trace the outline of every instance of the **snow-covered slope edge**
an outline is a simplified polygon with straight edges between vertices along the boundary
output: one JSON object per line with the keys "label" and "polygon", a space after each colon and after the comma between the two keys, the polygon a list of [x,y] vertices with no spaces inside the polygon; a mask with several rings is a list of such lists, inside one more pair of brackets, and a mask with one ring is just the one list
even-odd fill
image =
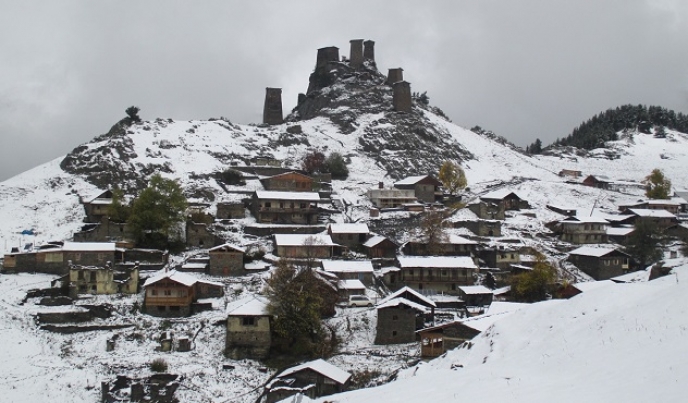
{"label": "snow-covered slope edge", "polygon": [[675,274],[649,283],[615,284],[584,293],[570,300],[539,303],[515,313],[499,321],[475,339],[471,348],[459,348],[442,357],[401,374],[399,380],[376,388],[360,390],[322,398],[318,402],[332,401],[340,403],[349,403],[379,401],[392,402],[466,401],[543,403],[548,402],[646,402],[650,401],[679,402],[685,399],[684,379],[688,376],[688,365],[685,361],[688,351],[685,339],[688,335],[688,266],[681,266]]}

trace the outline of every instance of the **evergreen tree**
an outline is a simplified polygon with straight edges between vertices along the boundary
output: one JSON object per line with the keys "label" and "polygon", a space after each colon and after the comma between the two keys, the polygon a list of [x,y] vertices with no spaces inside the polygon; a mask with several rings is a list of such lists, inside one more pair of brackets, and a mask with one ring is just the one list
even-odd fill
{"label": "evergreen tree", "polygon": [[174,180],[164,178],[156,173],[150,180],[148,187],[143,190],[133,202],[128,221],[130,231],[137,243],[143,246],[160,247],[165,247],[174,231],[183,223],[187,202],[180,185]]}
{"label": "evergreen tree", "polygon": [[554,288],[554,282],[556,278],[556,270],[546,259],[543,255],[539,254],[536,257],[536,262],[532,270],[513,276],[511,283],[511,293],[515,301],[529,302],[533,302],[545,300],[549,294],[550,295]]}
{"label": "evergreen tree", "polygon": [[659,229],[656,224],[646,221],[637,221],[633,233],[630,235],[626,252],[633,257],[642,269],[662,258],[662,250],[661,248],[663,240]]}
{"label": "evergreen tree", "polygon": [[130,205],[124,203],[124,193],[122,189],[118,187],[115,187],[111,190],[112,194],[112,201],[108,208],[108,213],[109,219],[115,222],[122,223],[128,221],[131,209]]}
{"label": "evergreen tree", "polygon": [[349,171],[345,160],[342,155],[336,152],[332,152],[325,160],[322,167],[323,172],[330,173],[334,179],[342,180],[348,178]]}

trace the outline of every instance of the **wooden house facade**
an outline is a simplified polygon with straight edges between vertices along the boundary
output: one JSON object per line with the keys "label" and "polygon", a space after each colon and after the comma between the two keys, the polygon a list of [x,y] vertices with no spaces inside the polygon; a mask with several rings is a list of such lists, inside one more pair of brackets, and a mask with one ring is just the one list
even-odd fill
{"label": "wooden house facade", "polygon": [[327,232],[335,243],[356,249],[362,245],[368,239],[370,232],[366,223],[339,223],[337,224],[329,224]]}
{"label": "wooden house facade", "polygon": [[471,340],[480,333],[480,331],[460,321],[456,321],[422,329],[417,331],[420,341],[421,358],[432,358],[437,357],[452,349],[456,348],[466,341]]}
{"label": "wooden house facade", "polygon": [[351,374],[321,359],[317,359],[288,369],[277,375],[266,387],[266,403],[272,403],[284,400],[290,396],[300,393],[312,399],[346,391],[350,384]]}
{"label": "wooden house facade", "polygon": [[596,280],[605,280],[616,277],[628,272],[631,268],[631,257],[625,253],[613,248],[608,248],[584,246],[571,251],[567,260]]}
{"label": "wooden house facade", "polygon": [[293,171],[268,177],[260,180],[261,183],[266,191],[302,192],[312,192],[317,189],[314,185],[314,180],[309,176]]}
{"label": "wooden house facade", "polygon": [[458,292],[457,287],[464,285],[472,285],[474,282],[474,275],[477,271],[477,267],[471,257],[463,256],[453,257],[422,256],[398,256],[397,259],[401,269],[400,273],[401,281],[405,284],[413,289],[425,292],[444,293],[456,295]]}
{"label": "wooden house facade", "polygon": [[423,175],[421,176],[413,176],[405,178],[395,183],[394,184],[394,188],[406,190],[413,190],[415,196],[420,202],[431,203],[441,201],[443,197],[443,193],[441,189],[442,183],[431,175]]}
{"label": "wooden house facade", "polygon": [[174,270],[169,271],[163,271],[148,279],[144,284],[145,291],[144,302],[144,306],[145,312],[153,316],[172,317],[176,317],[187,316],[193,313],[193,303],[200,298],[217,297],[223,295],[223,284],[200,280],[193,276]]}
{"label": "wooden house facade", "polygon": [[368,257],[372,259],[392,259],[396,257],[397,249],[400,247],[397,243],[383,236],[376,235],[373,236],[363,243],[363,247]]}
{"label": "wooden house facade", "polygon": [[252,211],[256,219],[260,223],[303,224],[317,224],[319,217],[318,201],[320,203],[320,197],[318,193],[310,192],[291,192],[269,191],[256,191],[253,196],[252,205]]}
{"label": "wooden house facade", "polygon": [[311,258],[320,259],[324,259],[341,254],[342,249],[340,245],[334,243],[329,235],[321,234],[315,234],[311,235],[305,234],[275,234],[274,239],[275,251],[278,256],[284,258],[307,259]]}

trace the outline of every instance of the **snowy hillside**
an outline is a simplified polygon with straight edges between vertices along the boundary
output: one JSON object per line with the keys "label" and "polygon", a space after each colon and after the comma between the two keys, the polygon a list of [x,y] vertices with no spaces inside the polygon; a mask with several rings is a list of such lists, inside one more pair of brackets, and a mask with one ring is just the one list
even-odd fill
{"label": "snowy hillside", "polygon": [[627,284],[613,284],[583,293],[570,300],[543,302],[518,311],[498,321],[475,339],[470,346],[451,351],[443,357],[403,372],[397,381],[378,387],[322,398],[318,402],[354,403],[359,402],[427,402],[472,401],[495,402],[502,401],[532,403],[557,402],[685,402],[685,386],[682,382],[688,374],[685,358],[688,354],[685,338],[688,333],[688,302],[685,296],[688,291],[688,265],[676,269],[676,274],[649,283]]}

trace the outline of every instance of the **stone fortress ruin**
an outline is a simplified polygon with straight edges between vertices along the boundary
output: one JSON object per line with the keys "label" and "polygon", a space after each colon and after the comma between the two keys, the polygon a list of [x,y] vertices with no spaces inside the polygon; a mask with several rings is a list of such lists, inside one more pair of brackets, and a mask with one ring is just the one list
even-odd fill
{"label": "stone fortress ruin", "polygon": [[[340,67],[344,65],[353,70],[359,70],[367,68],[377,69],[375,63],[374,40],[352,39],[350,43],[349,59],[344,57],[340,59],[339,48],[332,46],[318,49],[315,68],[309,79],[309,85],[305,94],[299,94],[297,106],[294,110],[311,109],[301,107],[306,104],[308,96],[332,84],[332,78],[329,74],[332,68]],[[403,68],[390,68],[385,83],[393,89],[393,98],[392,105],[394,111],[409,113],[412,108],[412,95],[410,83],[403,80]],[[284,123],[281,94],[283,89],[267,87],[266,91],[263,115],[263,124],[276,125]]]}

